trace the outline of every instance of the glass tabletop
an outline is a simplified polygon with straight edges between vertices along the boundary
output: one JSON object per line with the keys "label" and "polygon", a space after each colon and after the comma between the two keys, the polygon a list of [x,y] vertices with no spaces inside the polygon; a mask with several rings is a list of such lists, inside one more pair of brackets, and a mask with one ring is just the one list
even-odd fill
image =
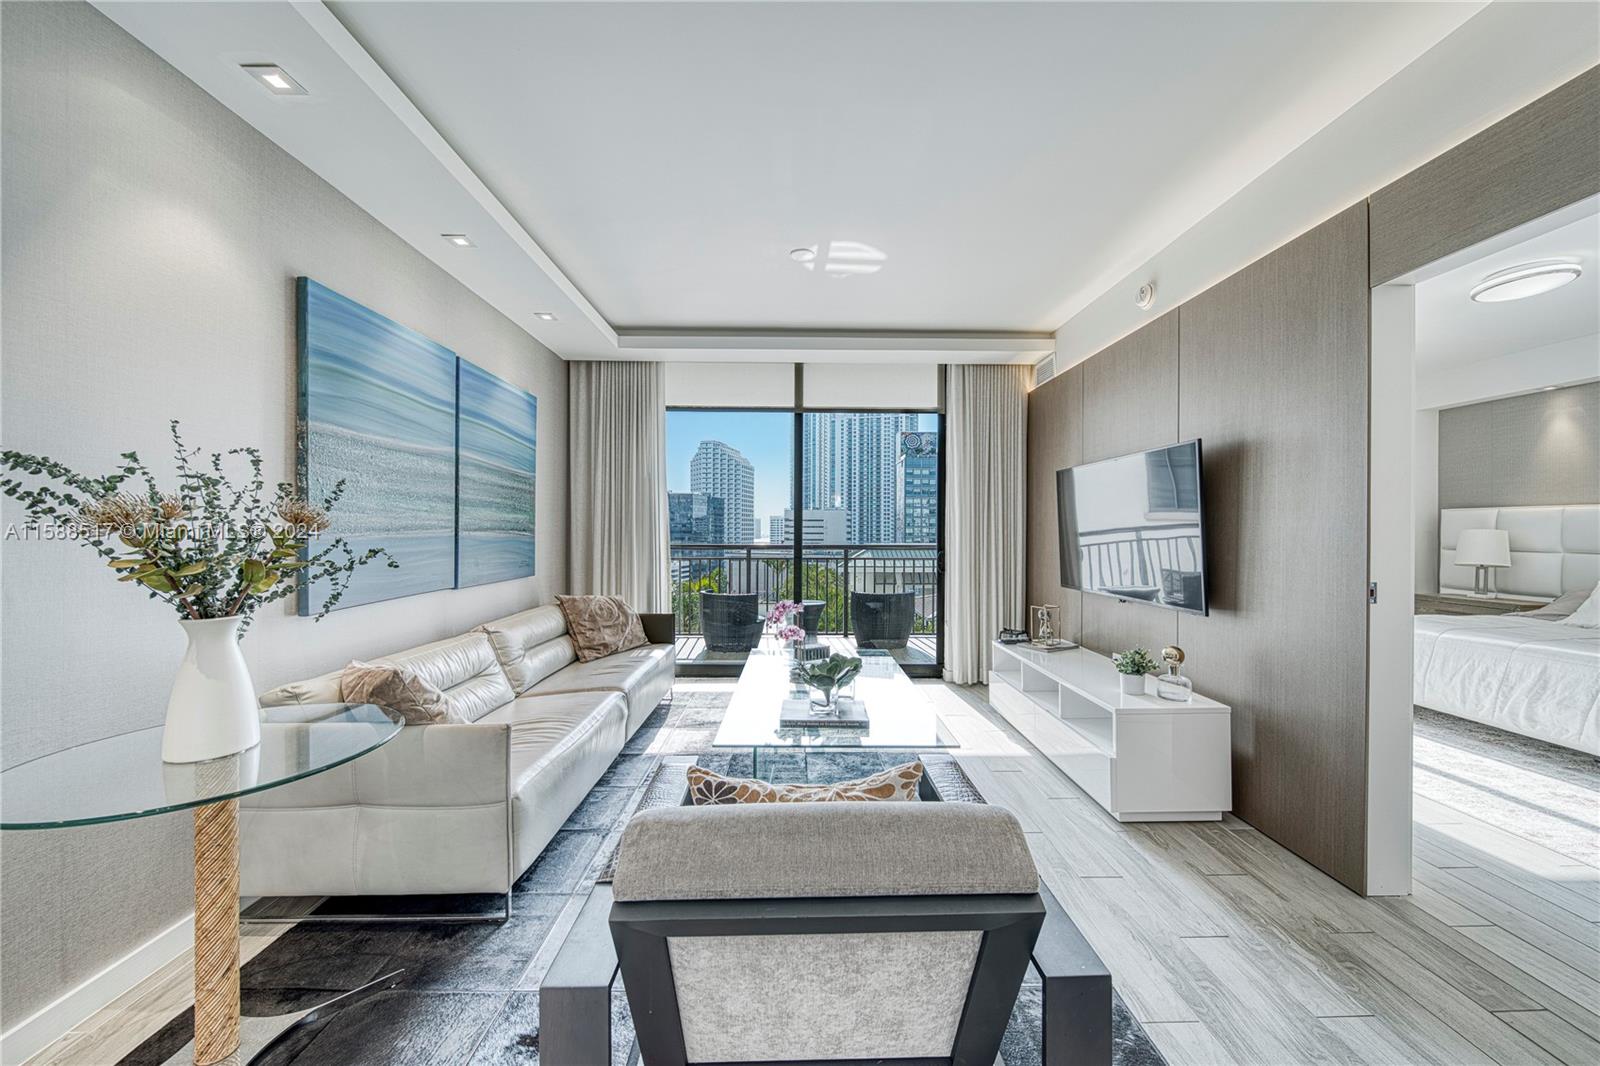
{"label": "glass tabletop", "polygon": [[0,829],[19,830],[80,826],[143,817],[205,805],[272,788],[336,767],[372,751],[397,735],[402,727],[370,704],[328,704],[264,709],[260,745],[237,755],[196,763],[164,763],[161,758],[162,727],[144,729],[83,744],[34,759],[0,772]]}
{"label": "glass tabletop", "polygon": [[924,693],[896,665],[888,675],[859,674],[854,683],[855,699],[864,704],[868,718],[867,727],[819,724],[788,728],[780,725],[782,705],[789,691],[790,658],[784,653],[754,652],[748,657],[712,746],[716,748],[794,748],[818,751],[881,750],[922,750],[960,747],[959,743],[941,721]]}

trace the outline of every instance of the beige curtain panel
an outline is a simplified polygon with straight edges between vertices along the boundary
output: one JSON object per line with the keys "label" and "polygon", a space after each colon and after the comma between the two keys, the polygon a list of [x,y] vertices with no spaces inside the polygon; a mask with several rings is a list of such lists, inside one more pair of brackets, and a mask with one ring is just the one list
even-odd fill
{"label": "beige curtain panel", "polygon": [[638,611],[661,612],[670,610],[665,421],[665,364],[646,362],[569,362],[571,583],[574,592],[620,596]]}
{"label": "beige curtain panel", "polygon": [[1019,627],[1025,623],[1026,479],[1027,396],[1031,367],[954,365],[947,367],[946,546],[948,560],[945,611],[945,679],[958,684],[986,683],[992,643],[1002,626]]}

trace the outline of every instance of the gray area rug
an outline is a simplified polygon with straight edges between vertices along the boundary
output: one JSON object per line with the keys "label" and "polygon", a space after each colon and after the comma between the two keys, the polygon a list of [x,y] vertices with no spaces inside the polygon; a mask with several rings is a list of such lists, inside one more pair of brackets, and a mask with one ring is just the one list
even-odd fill
{"label": "gray area rug", "polygon": [[1417,793],[1578,861],[1600,866],[1600,758],[1417,706],[1414,710],[1414,786]]}
{"label": "gray area rug", "polygon": [[[402,921],[380,925],[337,922],[294,926],[243,967],[242,998],[245,1016],[272,1016],[303,1010],[396,970],[404,971],[393,988],[371,995],[338,1014],[324,1027],[273,1052],[263,1066],[536,1066],[540,1065],[538,984],[557,944],[551,936],[587,894],[627,819],[638,806],[658,766],[666,757],[694,755],[703,765],[733,774],[749,773],[749,752],[712,752],[711,741],[728,701],[728,692],[688,690],[654,713],[514,889],[514,917],[506,923],[451,924]],[[904,761],[903,754],[845,753],[763,759],[763,775],[782,781],[832,782]],[[327,902],[317,913],[413,914],[498,908],[499,897],[367,897]],[[1001,1050],[1003,1066],[1033,1066],[1041,1061],[1040,989],[1034,974],[1021,993]],[[1166,1066],[1163,1057],[1118,996],[1114,1001],[1114,1062],[1119,1066]],[[186,1010],[124,1059],[119,1066],[161,1066],[192,1038],[192,1013]],[[632,1066],[639,1061],[623,995],[613,1005],[614,1066]]]}

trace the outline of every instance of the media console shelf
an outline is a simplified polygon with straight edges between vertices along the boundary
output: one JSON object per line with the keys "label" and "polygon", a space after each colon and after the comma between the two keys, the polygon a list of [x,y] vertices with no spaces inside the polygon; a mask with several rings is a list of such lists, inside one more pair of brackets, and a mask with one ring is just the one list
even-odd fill
{"label": "media console shelf", "polygon": [[1146,678],[1146,695],[1123,695],[1111,659],[1083,648],[1049,652],[995,642],[989,688],[990,703],[1037,748],[1112,815],[1123,822],[1216,820],[1231,807],[1231,708],[1197,694],[1186,704],[1156,698],[1153,678]]}

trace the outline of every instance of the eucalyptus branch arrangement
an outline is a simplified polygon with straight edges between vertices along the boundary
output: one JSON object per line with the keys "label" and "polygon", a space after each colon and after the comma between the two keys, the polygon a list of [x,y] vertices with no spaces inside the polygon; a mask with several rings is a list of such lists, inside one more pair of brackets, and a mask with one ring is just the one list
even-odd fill
{"label": "eucalyptus branch arrangement", "polygon": [[[242,632],[258,609],[294,593],[299,582],[328,581],[330,589],[317,620],[338,604],[358,567],[383,559],[391,569],[400,565],[381,547],[358,553],[340,536],[310,551],[311,541],[329,528],[329,516],[345,491],[342,479],[319,505],[306,500],[284,481],[268,495],[259,449],[246,447],[204,455],[185,445],[176,419],[169,424],[177,474],[175,491],[164,491],[136,452],[121,453],[122,467],[101,477],[85,476],[48,457],[0,450],[0,492],[21,502],[33,521],[94,549],[124,583],[135,583],[174,609],[185,621],[243,616]],[[250,474],[242,484],[230,477],[224,466],[242,456]]]}

